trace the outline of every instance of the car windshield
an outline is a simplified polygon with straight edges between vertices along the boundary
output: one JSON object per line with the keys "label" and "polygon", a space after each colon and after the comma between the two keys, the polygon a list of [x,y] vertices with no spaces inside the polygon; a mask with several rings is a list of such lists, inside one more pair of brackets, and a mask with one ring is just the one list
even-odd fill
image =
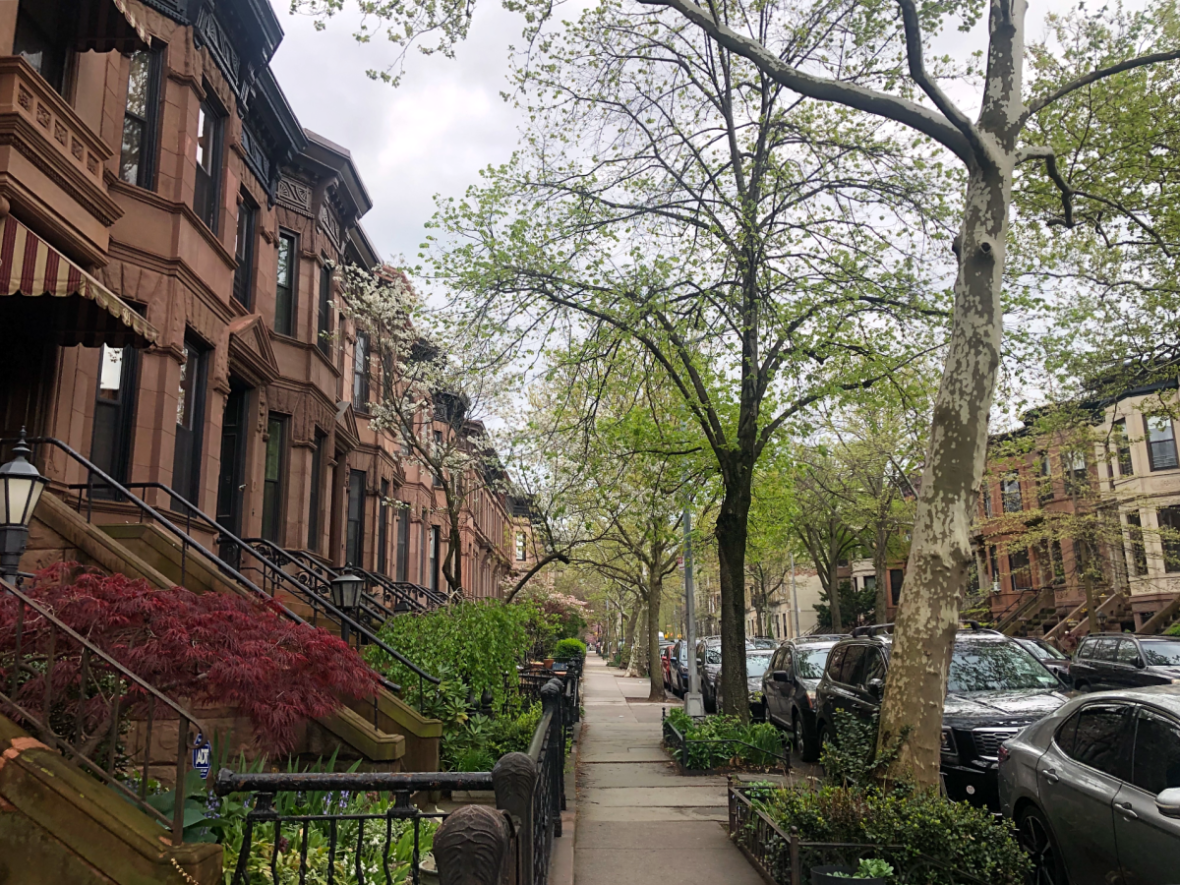
{"label": "car windshield", "polygon": [[819,648],[803,648],[797,649],[795,654],[800,678],[809,679],[818,679],[822,678],[826,662],[832,647],[821,647]]}
{"label": "car windshield", "polygon": [[748,678],[761,678],[766,671],[772,656],[770,653],[748,653],[746,659],[747,674]]}
{"label": "car windshield", "polygon": [[1025,650],[1014,642],[957,642],[954,648],[948,678],[948,691],[960,693],[1045,688],[1052,688],[1058,684],[1056,678]]}
{"label": "car windshield", "polygon": [[1180,666],[1180,641],[1156,640],[1140,640],[1146,665],[1151,666]]}

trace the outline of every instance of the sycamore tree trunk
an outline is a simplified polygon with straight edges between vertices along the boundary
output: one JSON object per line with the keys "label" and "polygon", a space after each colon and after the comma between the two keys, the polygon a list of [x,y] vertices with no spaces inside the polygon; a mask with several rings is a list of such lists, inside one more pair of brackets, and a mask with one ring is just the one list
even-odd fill
{"label": "sycamore tree trunk", "polygon": [[648,700],[653,702],[666,700],[663,679],[662,662],[658,659],[659,641],[660,610],[662,593],[662,579],[657,568],[653,570],[653,575],[649,581],[647,608],[647,637],[650,687]]}
{"label": "sycamore tree trunk", "polygon": [[751,491],[752,469],[737,470],[736,481],[728,483],[717,518],[715,533],[718,553],[721,615],[722,689],[724,708],[718,712],[740,717],[744,721],[748,721],[749,713],[745,650],[745,595],[744,588],[746,547],[748,532],[748,520],[752,497]]}
{"label": "sycamore tree trunk", "polygon": [[[639,613],[638,602],[627,619],[624,627],[623,642],[622,648],[627,648],[632,656],[634,655],[634,641],[636,625]],[[630,657],[629,659],[628,668],[630,668]]]}
{"label": "sycamore tree trunk", "polygon": [[[919,494],[911,551],[897,618],[889,677],[881,713],[880,741],[883,745],[908,727],[910,731],[893,773],[913,777],[918,784],[932,789],[938,785],[942,716],[950,658],[958,625],[960,602],[973,558],[970,534],[972,511],[984,469],[989,415],[997,374],[1002,327],[1001,287],[1013,166],[1010,162],[1005,168],[970,169],[964,219],[958,240],[959,266],[955,289],[954,320],[946,364],[935,406],[930,445]],[[1003,63],[995,58],[993,45],[992,70]]]}

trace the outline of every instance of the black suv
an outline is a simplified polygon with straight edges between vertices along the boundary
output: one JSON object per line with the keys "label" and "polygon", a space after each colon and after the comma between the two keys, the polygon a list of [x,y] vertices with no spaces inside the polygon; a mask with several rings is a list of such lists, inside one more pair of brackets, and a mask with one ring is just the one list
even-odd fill
{"label": "black suv", "polygon": [[[973,626],[957,633],[949,671],[942,737],[942,775],[950,799],[957,801],[966,800],[998,811],[997,763],[1000,745],[1028,725],[1051,713],[1067,701],[1060,680],[1016,642],[1001,633]],[[878,712],[882,699],[892,643],[891,624],[857,628],[852,637],[836,644],[829,655],[825,671],[816,691],[817,736],[821,746],[835,734],[835,712],[841,709],[867,720]]]}
{"label": "black suv", "polygon": [[785,641],[775,653],[762,679],[762,690],[767,720],[791,733],[794,747],[804,761],[813,762],[819,758],[815,711],[815,692],[823,673],[828,655],[837,642],[849,634],[817,634]]}
{"label": "black suv", "polygon": [[1075,688],[1082,691],[1119,689],[1164,684],[1180,684],[1180,638],[1162,636],[1127,634],[1097,634],[1086,637],[1078,648],[1070,667],[1070,674]]}

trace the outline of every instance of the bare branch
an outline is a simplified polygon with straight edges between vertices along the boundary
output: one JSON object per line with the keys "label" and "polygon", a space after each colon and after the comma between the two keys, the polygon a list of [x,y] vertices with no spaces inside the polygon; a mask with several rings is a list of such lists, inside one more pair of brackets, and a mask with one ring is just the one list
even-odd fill
{"label": "bare branch", "polygon": [[755,40],[739,34],[713,17],[709,12],[690,0],[639,0],[643,5],[663,6],[677,11],[687,18],[723,47],[754,62],[761,70],[786,87],[809,98],[840,104],[898,122],[926,135],[948,148],[966,164],[976,160],[972,147],[961,131],[944,117],[914,102],[852,84],[808,74],[786,63]]}
{"label": "bare branch", "polygon": [[1044,161],[1047,173],[1061,193],[1062,197],[1064,226],[1071,229],[1074,225],[1073,200],[1075,192],[1061,174],[1057,164],[1055,152],[1049,146],[1036,146],[1021,149],[1017,156],[1017,165],[1030,160],[1039,159]]}
{"label": "bare branch", "polygon": [[1021,119],[1021,125],[1032,115],[1057,100],[1074,91],[1099,80],[1130,70],[1156,63],[1180,59],[1180,48],[1169,51],[1151,54],[1124,61],[1110,67],[1096,70],[1084,75],[1046,95],[1035,98],[1028,103],[1027,108]]}

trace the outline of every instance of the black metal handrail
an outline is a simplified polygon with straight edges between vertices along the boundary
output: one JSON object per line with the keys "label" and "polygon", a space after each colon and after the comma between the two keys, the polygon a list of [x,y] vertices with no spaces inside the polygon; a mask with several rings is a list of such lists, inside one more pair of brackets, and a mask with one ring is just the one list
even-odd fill
{"label": "black metal handrail", "polygon": [[[29,445],[51,445],[62,451],[88,470],[88,487],[94,489],[94,475],[101,479],[103,485],[120,493],[141,510],[140,519],[146,513],[179,539],[182,547],[182,568],[187,559],[187,550],[190,546],[247,589],[277,606],[283,616],[299,624],[309,623],[258,586],[235,567],[226,562],[183,531],[155,508],[147,503],[67,444],[52,437],[38,437],[26,440]],[[327,614],[335,614],[342,624],[360,626],[330,604],[313,596],[312,613],[318,615],[318,606],[323,606]],[[377,672],[381,686],[398,695],[402,688]],[[200,510],[172,490],[163,487],[173,498],[183,501],[198,514]],[[373,700],[373,719],[375,728],[379,721],[379,699],[375,696]],[[396,657],[397,652],[377,639],[374,643]],[[0,445],[11,444],[16,439],[0,439]]]}
{"label": "black metal handrail", "polygon": [[[382,640],[372,631],[331,603],[322,593],[318,593],[262,554],[249,543],[239,538],[187,499],[169,487],[157,482],[118,483],[81,456],[74,453],[77,460],[89,466],[103,478],[103,484],[125,495],[157,518],[164,520],[153,509],[130,492],[130,488],[152,488],[165,492],[184,507],[190,519],[195,516],[203,522],[209,530],[217,532],[218,542],[232,544],[240,553],[245,552],[255,557],[262,566],[262,587],[258,586],[245,577],[240,566],[233,566],[206,550],[188,535],[169,523],[171,527],[203,554],[213,559],[218,566],[249,586],[253,590],[274,601],[275,592],[266,590],[268,576],[273,585],[281,583],[288,592],[306,602],[313,609],[312,625],[317,627],[320,607],[324,609],[325,615],[357,634],[365,643],[374,645],[393,657],[417,675],[421,682],[439,685],[440,679],[427,673]],[[399,694],[402,687],[381,675],[384,687]],[[295,613],[278,603],[291,617],[300,618]],[[276,549],[295,562],[289,553],[276,545]],[[92,488],[96,485],[91,481],[80,487]],[[28,440],[32,444],[44,440]],[[74,489],[77,483],[68,487]]]}
{"label": "black metal handrail", "polygon": [[[7,598],[15,600],[12,658],[0,651],[0,709],[36,733],[41,741],[74,761],[169,829],[173,846],[183,843],[184,815],[184,789],[190,753],[197,748],[199,736],[210,740],[213,735],[186,709],[60,620],[55,614],[9,583],[0,579],[0,600]],[[146,802],[152,755],[152,735],[158,707],[176,720],[178,731],[173,814],[169,817]],[[147,707],[142,731],[143,762],[134,766],[138,781],[134,791],[123,782],[130,766],[120,752],[119,742],[128,721],[141,704]],[[78,685],[69,687],[69,700],[78,707],[72,723],[54,714],[54,707],[63,700],[53,679],[54,670],[66,662],[70,643],[78,657]],[[90,688],[104,710],[105,721],[87,723],[84,709]],[[35,698],[22,698],[22,687],[42,683]],[[92,758],[100,748],[105,750],[105,762]],[[39,713],[30,708],[36,703],[41,707]],[[143,695],[129,701],[128,695]],[[39,635],[47,624],[47,635]]]}

